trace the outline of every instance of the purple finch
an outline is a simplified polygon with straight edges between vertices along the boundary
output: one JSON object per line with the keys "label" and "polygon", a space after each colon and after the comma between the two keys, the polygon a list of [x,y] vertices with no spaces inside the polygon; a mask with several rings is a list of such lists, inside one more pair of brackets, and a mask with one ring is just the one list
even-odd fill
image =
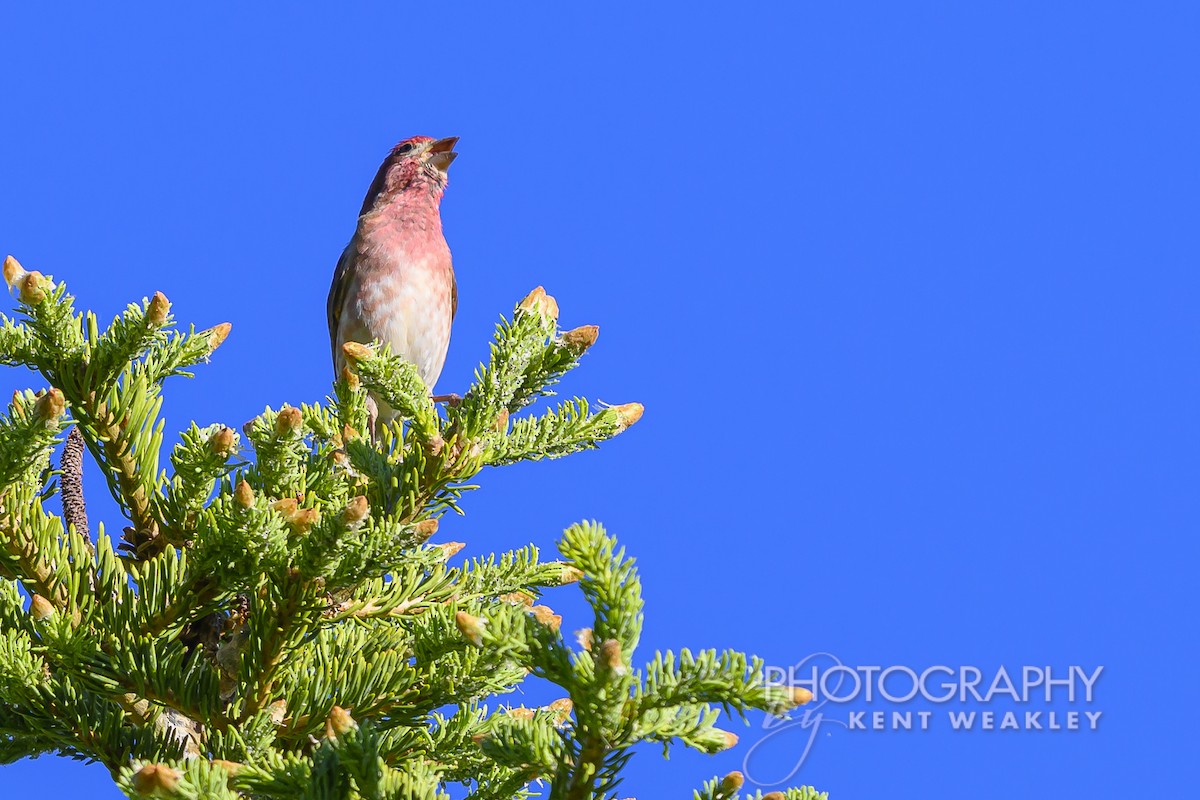
{"label": "purple finch", "polygon": [[[448,245],[441,230],[440,203],[448,181],[447,170],[457,154],[453,150],[457,137],[438,139],[420,136],[407,139],[396,145],[383,162],[363,201],[355,232],[336,266],[326,306],[336,375],[341,375],[346,360],[341,346],[347,342],[390,344],[392,351],[415,365],[424,383],[432,389],[443,368],[457,304],[457,288]],[[373,425],[385,424],[394,418],[396,413],[376,397],[368,399]]]}

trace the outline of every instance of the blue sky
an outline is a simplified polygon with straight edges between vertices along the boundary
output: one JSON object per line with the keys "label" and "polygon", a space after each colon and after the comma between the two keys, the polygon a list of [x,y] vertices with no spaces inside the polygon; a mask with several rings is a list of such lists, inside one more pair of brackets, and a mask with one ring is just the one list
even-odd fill
{"label": "blue sky", "polygon": [[[1193,569],[1197,552],[1198,198],[1196,8],[1174,3],[609,4],[593,7],[358,4],[315,12],[284,5],[47,10],[11,3],[0,13],[0,250],[67,281],[82,304],[110,318],[130,300],[163,290],[184,322],[234,324],[218,358],[167,396],[168,429],[219,421],[238,426],[268,405],[321,399],[331,380],[323,305],[330,275],[378,162],[394,142],[414,134],[463,137],[442,211],[461,286],[459,311],[441,392],[464,388],[500,313],[538,283],[558,297],[564,325],[599,323],[601,340],[562,391],[647,406],[640,425],[598,452],[490,473],[444,533],[477,553],[535,543],[548,548],[570,521],[600,518],[638,558],[648,603],[644,649],[738,647],[785,667],[824,651],[847,665],[937,666],[1103,668],[1092,704],[975,702],[963,710],[1100,710],[1098,731],[952,731],[938,705],[929,731],[854,731],[826,723],[795,778],[845,798],[1163,795],[1196,781]],[[706,777],[739,768],[765,733],[756,717],[737,748],[716,758],[648,750],[633,761],[623,793],[643,798],[684,797]],[[3,795],[119,797],[102,768],[47,757],[0,768]],[[798,763],[808,733],[786,729],[754,751],[750,777],[774,781]],[[587,622],[568,593],[549,599],[575,628]],[[30,385],[27,374],[5,371],[6,389]],[[861,703],[856,710],[922,709]]]}

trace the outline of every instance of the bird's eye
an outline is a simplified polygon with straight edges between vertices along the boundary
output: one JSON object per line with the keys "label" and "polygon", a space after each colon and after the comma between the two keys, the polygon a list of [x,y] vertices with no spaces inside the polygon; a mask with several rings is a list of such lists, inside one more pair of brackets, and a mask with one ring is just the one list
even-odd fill
{"label": "bird's eye", "polygon": [[397,155],[401,155],[405,154],[409,152],[413,149],[414,145],[410,143],[406,143],[399,146],[395,151]]}

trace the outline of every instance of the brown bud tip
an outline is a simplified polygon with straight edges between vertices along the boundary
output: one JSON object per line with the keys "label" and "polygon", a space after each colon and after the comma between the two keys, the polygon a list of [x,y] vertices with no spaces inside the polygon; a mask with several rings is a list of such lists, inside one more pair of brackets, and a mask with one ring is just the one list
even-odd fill
{"label": "brown bud tip", "polygon": [[737,745],[739,738],[736,734],[726,731],[719,731],[723,737],[724,740],[723,749],[730,749]]}
{"label": "brown bud tip", "polygon": [[433,536],[438,530],[439,524],[437,519],[427,519],[416,523],[413,527],[413,532],[417,539],[418,543],[423,543]]}
{"label": "brown bud tip", "polygon": [[623,659],[622,648],[620,642],[614,639],[610,639],[603,642],[600,649],[600,662],[606,669],[616,674],[623,674],[625,670]]}
{"label": "brown bud tip", "polygon": [[236,452],[237,442],[237,436],[233,429],[224,426],[210,437],[209,444],[212,453],[223,458],[227,458],[231,456]]}
{"label": "brown bud tip", "polygon": [[167,320],[169,313],[171,304],[164,294],[160,292],[156,292],[150,300],[146,314],[147,322],[154,327],[161,327]]}
{"label": "brown bud tip", "polygon": [[281,699],[271,703],[267,708],[269,718],[274,725],[281,726],[286,718],[287,712],[287,705],[286,700]]}
{"label": "brown bud tip", "polygon": [[298,508],[298,501],[294,498],[284,498],[271,504],[271,508],[286,517],[295,513]]}
{"label": "brown bud tip", "polygon": [[786,800],[786,794],[782,792],[778,791],[773,791],[766,794],[762,795],[761,800]]}
{"label": "brown bud tip", "polygon": [[342,349],[344,355],[350,364],[353,365],[360,361],[368,359],[374,356],[374,351],[368,346],[358,342],[351,341],[343,344]]}
{"label": "brown bud tip", "polygon": [[363,522],[369,515],[369,505],[365,496],[356,496],[347,505],[343,511],[342,516],[343,523],[350,527],[357,526]]}
{"label": "brown bud tip", "polygon": [[284,517],[285,521],[295,534],[307,534],[320,520],[320,512],[314,508],[300,508],[298,501],[294,498],[285,498],[272,504],[272,508]]}
{"label": "brown bud tip", "polygon": [[149,764],[142,767],[133,777],[133,787],[138,794],[153,796],[169,796],[177,791],[182,776],[179,771],[165,765],[157,764]]}
{"label": "brown bud tip", "polygon": [[572,329],[562,335],[563,344],[576,355],[581,355],[596,342],[599,332],[599,327],[595,325],[586,325]]}
{"label": "brown bud tip", "polygon": [[584,628],[576,631],[576,641],[583,650],[591,652],[593,646],[593,630],[590,628]]}
{"label": "brown bud tip", "polygon": [[326,722],[326,726],[325,735],[327,739],[332,739],[358,728],[358,724],[346,709],[335,705],[331,710]]}
{"label": "brown bud tip", "polygon": [[16,286],[26,273],[24,269],[15,257],[7,255],[3,263],[3,275],[6,283],[10,288]]}
{"label": "brown bud tip", "polygon": [[251,487],[247,481],[243,480],[236,485],[234,493],[234,500],[240,506],[247,509],[252,507],[255,502],[255,496]]}
{"label": "brown bud tip", "polygon": [[24,273],[20,278],[18,296],[20,301],[28,305],[35,305],[43,301],[47,295],[49,281],[38,271]]}
{"label": "brown bud tip", "polygon": [[613,407],[617,413],[617,417],[618,433],[623,432],[640,420],[644,412],[644,406],[640,403],[627,403]]}
{"label": "brown bud tip", "polygon": [[436,546],[442,550],[442,560],[448,560],[465,548],[466,544],[463,542],[448,542]]}
{"label": "brown bud tip", "polygon": [[455,616],[455,622],[461,634],[469,641],[477,647],[483,646],[483,631],[487,621],[469,614],[463,611],[458,611]]}
{"label": "brown bud tip", "polygon": [[302,535],[307,533],[320,522],[320,512],[314,508],[299,509],[287,520],[294,533]]}
{"label": "brown bud tip", "polygon": [[494,431],[503,432],[507,431],[510,414],[508,409],[502,409],[494,421],[492,426]]}
{"label": "brown bud tip", "polygon": [[215,759],[210,763],[214,766],[222,769],[231,775],[235,775],[243,769],[244,765],[236,762],[220,759]]}
{"label": "brown bud tip", "polygon": [[31,599],[29,613],[32,618],[37,621],[42,621],[51,617],[55,612],[54,607],[49,600],[39,594],[34,594]]}
{"label": "brown bud tip", "polygon": [[472,735],[471,738],[472,742],[478,745],[481,745],[488,741],[489,737],[487,734],[478,733]]}
{"label": "brown bud tip", "polygon": [[535,715],[535,710],[522,706],[518,707],[510,707],[503,712],[512,718],[528,720],[533,719]]}
{"label": "brown bud tip", "polygon": [[208,340],[209,352],[212,353],[221,346],[228,336],[232,327],[230,323],[222,323],[212,328],[208,333]]}
{"label": "brown bud tip", "polygon": [[543,287],[538,286],[522,300],[517,309],[518,313],[537,313],[551,320],[557,320],[559,313],[556,299],[546,293]]}
{"label": "brown bud tip", "polygon": [[276,419],[275,426],[275,430],[277,435],[282,437],[298,435],[302,430],[303,422],[302,412],[298,408],[287,406],[280,410]]}
{"label": "brown bud tip", "polygon": [[579,568],[569,565],[564,565],[560,578],[560,585],[566,585],[576,583],[583,577],[584,573]]}
{"label": "brown bud tip", "polygon": [[341,375],[341,379],[345,382],[350,390],[356,391],[361,387],[361,382],[357,374],[350,370],[349,367],[343,367]]}
{"label": "brown bud tip", "polygon": [[573,710],[573,701],[569,698],[561,698],[550,703],[546,708],[553,713],[557,724],[563,724],[568,721]]}
{"label": "brown bud tip", "polygon": [[535,605],[530,610],[538,622],[554,631],[558,631],[561,627],[562,617],[554,613],[552,609],[544,605]]}
{"label": "brown bud tip", "polygon": [[48,427],[58,423],[65,410],[65,402],[62,392],[56,388],[51,388],[39,397],[34,407],[34,412],[37,418],[45,422]]}
{"label": "brown bud tip", "polygon": [[800,687],[793,687],[791,690],[791,698],[794,705],[799,706],[809,703],[814,697],[813,693],[808,689]]}
{"label": "brown bud tip", "polygon": [[724,776],[720,782],[719,787],[719,792],[721,796],[731,796],[739,791],[744,784],[744,774],[738,771],[733,771]]}
{"label": "brown bud tip", "polygon": [[506,593],[499,596],[500,600],[519,606],[527,608],[532,607],[532,599],[528,594],[518,591],[516,592]]}
{"label": "brown bud tip", "polygon": [[547,296],[543,286],[538,286],[528,294],[518,305],[517,310],[523,312],[533,312],[539,304]]}

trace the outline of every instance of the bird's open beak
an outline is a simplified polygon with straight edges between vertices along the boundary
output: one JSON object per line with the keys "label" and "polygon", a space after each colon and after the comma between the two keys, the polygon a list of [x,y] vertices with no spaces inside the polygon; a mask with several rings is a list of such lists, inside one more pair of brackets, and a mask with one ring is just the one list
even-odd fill
{"label": "bird's open beak", "polygon": [[451,164],[457,156],[453,149],[460,137],[448,137],[436,141],[429,145],[427,151],[429,163],[442,172],[446,172]]}

